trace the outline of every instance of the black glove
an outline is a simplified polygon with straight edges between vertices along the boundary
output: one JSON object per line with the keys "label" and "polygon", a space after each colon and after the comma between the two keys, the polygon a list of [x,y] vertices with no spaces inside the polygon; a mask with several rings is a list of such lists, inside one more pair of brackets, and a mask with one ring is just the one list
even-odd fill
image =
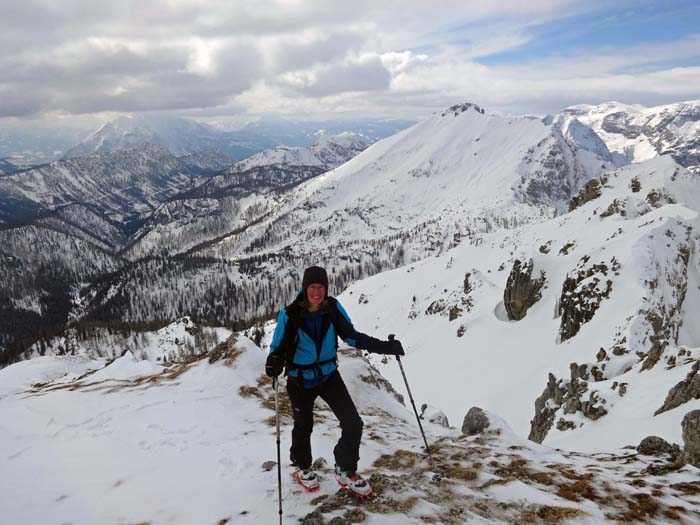
{"label": "black glove", "polygon": [[266,375],[272,378],[279,376],[282,372],[285,364],[283,360],[280,355],[275,352],[269,354],[266,361],[265,370]]}
{"label": "black glove", "polygon": [[389,355],[404,356],[405,354],[402,344],[397,340],[392,338],[387,342],[388,346],[388,350],[385,353]]}
{"label": "black glove", "polygon": [[367,350],[371,353],[374,353],[382,355],[394,355],[403,356],[405,353],[401,344],[398,340],[392,338],[387,341],[382,341],[372,338],[373,339],[368,346]]}

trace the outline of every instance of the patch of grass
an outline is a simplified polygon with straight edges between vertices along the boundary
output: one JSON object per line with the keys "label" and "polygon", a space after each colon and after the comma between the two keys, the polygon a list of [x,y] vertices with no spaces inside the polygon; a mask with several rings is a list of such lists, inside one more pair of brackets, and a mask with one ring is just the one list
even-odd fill
{"label": "patch of grass", "polygon": [[392,454],[384,454],[374,461],[373,466],[377,468],[382,468],[394,471],[401,469],[404,470],[413,468],[418,460],[418,455],[417,453],[405,450],[398,450]]}
{"label": "patch of grass", "polygon": [[599,501],[601,498],[590,483],[589,479],[579,479],[571,483],[565,483],[560,486],[556,493],[559,496],[570,501],[579,502],[583,499],[587,499],[591,501]]}
{"label": "patch of grass", "polygon": [[635,523],[642,522],[645,518],[654,516],[659,512],[660,506],[658,502],[651,495],[643,493],[632,494],[631,499],[626,500],[629,509],[618,517],[625,522]]}
{"label": "patch of grass", "polygon": [[445,469],[445,474],[448,478],[457,479],[464,481],[475,481],[478,477],[478,473],[475,469],[464,466],[458,463],[454,463]]}
{"label": "patch of grass", "polygon": [[231,338],[219,344],[210,351],[208,355],[208,362],[212,364],[217,361],[223,360],[225,366],[231,366],[236,359],[240,356],[242,352],[235,344],[236,338],[232,336]]}
{"label": "patch of grass", "polygon": [[682,482],[680,483],[671,484],[670,487],[671,488],[678,491],[688,495],[700,495],[700,482]]}
{"label": "patch of grass", "polygon": [[329,497],[327,494],[323,494],[325,495],[321,495],[311,500],[310,503],[312,505],[317,505],[322,502]]}
{"label": "patch of grass", "polygon": [[555,484],[554,478],[551,473],[547,472],[530,472],[529,477],[534,482],[547,486],[551,486]]}
{"label": "patch of grass", "polygon": [[576,509],[566,507],[562,507],[545,505],[540,508],[537,512],[537,516],[543,520],[546,524],[556,524],[560,523],[564,520],[568,520],[580,515],[580,511]]}

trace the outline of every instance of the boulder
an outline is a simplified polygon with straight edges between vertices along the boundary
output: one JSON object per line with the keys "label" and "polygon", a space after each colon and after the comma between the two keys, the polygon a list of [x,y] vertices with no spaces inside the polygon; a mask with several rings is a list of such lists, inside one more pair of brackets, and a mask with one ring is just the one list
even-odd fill
{"label": "boulder", "polygon": [[644,455],[655,456],[666,453],[671,453],[674,451],[674,447],[669,443],[663,439],[657,436],[646,436],[636,448],[639,453]]}
{"label": "boulder", "polygon": [[694,410],[687,413],[683,419],[682,424],[682,436],[684,444],[684,458],[686,462],[691,464],[696,467],[700,468],[700,410]]}
{"label": "boulder", "polygon": [[466,435],[475,435],[484,432],[490,425],[489,419],[485,411],[478,407],[472,407],[465,416],[462,425],[462,433]]}
{"label": "boulder", "polygon": [[421,411],[420,418],[427,421],[441,426],[449,429],[449,424],[448,419],[445,413],[440,409],[424,403],[421,407]]}

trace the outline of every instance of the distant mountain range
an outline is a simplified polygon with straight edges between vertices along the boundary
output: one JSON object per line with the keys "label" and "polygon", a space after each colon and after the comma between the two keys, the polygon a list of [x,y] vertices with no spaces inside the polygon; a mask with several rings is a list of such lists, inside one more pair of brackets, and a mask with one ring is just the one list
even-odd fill
{"label": "distant mountain range", "polygon": [[[154,114],[137,114],[133,116],[123,116],[108,122],[91,132],[82,129],[60,128],[43,130],[7,128],[0,131],[0,158],[15,166],[24,167],[98,153],[104,154],[146,143],[162,145],[178,156],[190,155],[204,151],[216,150],[238,160],[268,149],[283,145],[309,147],[314,143],[316,133],[322,131],[329,135],[350,132],[363,136],[368,142],[375,142],[411,125],[411,121],[392,119],[370,119],[337,121],[301,122],[269,117],[262,118],[239,128],[232,128],[223,123],[209,125],[190,119]],[[0,165],[0,176],[9,169]]]}
{"label": "distant mountain range", "polygon": [[[333,136],[317,132],[310,147],[278,146],[236,162],[219,149],[177,156],[164,146],[139,142],[138,137],[156,138],[136,121],[105,127],[89,141],[92,147],[110,149],[137,143],[126,149],[63,160],[0,178],[0,219],[6,223],[0,234],[6,236],[0,266],[9,276],[32,266],[32,249],[41,250],[45,268],[66,268],[73,298],[83,295],[73,316],[138,322],[192,315],[201,320],[226,319],[244,324],[257,316],[268,316],[297,284],[292,269],[320,260],[336,269],[334,287],[342,289],[355,280],[450,250],[463,240],[565,214],[578,191],[589,181],[639,158],[639,137],[675,145],[670,155],[693,172],[696,147],[692,133],[697,104],[679,104],[641,111],[648,121],[644,132],[623,126],[629,119],[608,116],[632,111],[618,104],[573,107],[544,118],[499,116],[469,103],[456,105],[371,146],[366,137],[347,132]],[[40,315],[51,277],[30,281],[19,275],[6,303],[20,311],[28,305]],[[175,122],[167,135],[181,154],[198,142],[180,140],[189,131],[209,128]],[[23,228],[31,228],[36,248],[24,245],[18,257]],[[76,239],[95,248],[68,252],[61,247]],[[93,249],[105,254],[104,262],[95,267]],[[255,290],[261,281],[271,290],[260,296]],[[651,156],[669,153],[660,147],[646,151]]]}

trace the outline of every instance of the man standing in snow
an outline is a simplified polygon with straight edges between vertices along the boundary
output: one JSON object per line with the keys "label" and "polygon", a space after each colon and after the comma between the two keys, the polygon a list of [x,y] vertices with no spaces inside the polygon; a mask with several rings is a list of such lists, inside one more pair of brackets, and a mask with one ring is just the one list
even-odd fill
{"label": "man standing in snow", "polygon": [[369,497],[374,493],[368,482],[356,473],[363,423],[340,375],[337,363],[337,336],[351,346],[378,354],[405,355],[399,340],[382,341],[356,331],[347,313],[336,299],[327,295],[328,277],[325,269],[313,265],[304,271],[301,292],[293,303],[280,311],[266,364],[266,374],[273,378],[279,376],[286,366],[287,390],[292,405],[294,423],[290,453],[292,463],[296,466],[295,479],[308,492],[319,488],[318,477],[311,467],[312,461],[310,438],[313,427],[313,410],[315,399],[319,396],[328,404],[338,419],[341,427],[341,436],[334,450],[336,479],[341,486],[350,490],[358,497]]}

